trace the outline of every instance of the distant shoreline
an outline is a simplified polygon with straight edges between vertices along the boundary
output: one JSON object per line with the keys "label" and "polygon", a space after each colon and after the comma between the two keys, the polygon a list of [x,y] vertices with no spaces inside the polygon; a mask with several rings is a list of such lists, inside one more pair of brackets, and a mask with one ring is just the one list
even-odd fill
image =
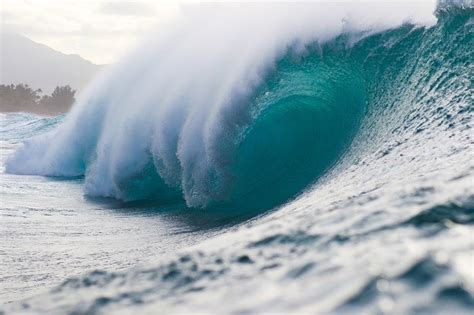
{"label": "distant shoreline", "polygon": [[68,85],[62,86],[57,86],[51,94],[52,95],[44,95],[42,89],[33,89],[26,84],[20,84],[16,85],[12,84],[6,85],[1,84],[0,87],[0,112],[5,113],[16,113],[23,112],[30,113],[42,116],[54,116],[66,113],[71,109],[75,101],[75,94],[77,92]]}

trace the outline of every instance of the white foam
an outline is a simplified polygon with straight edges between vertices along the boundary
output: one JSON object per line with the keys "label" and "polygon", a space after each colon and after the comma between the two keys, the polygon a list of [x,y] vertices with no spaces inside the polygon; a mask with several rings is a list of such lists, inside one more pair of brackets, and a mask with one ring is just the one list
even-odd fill
{"label": "white foam", "polygon": [[232,138],[232,129],[250,119],[245,99],[260,82],[290,44],[303,48],[306,44],[316,41],[321,43],[332,39],[344,32],[379,31],[398,26],[409,21],[417,24],[430,25],[434,23],[435,1],[409,2],[372,2],[352,1],[333,3],[329,2],[286,4],[208,4],[183,7],[179,16],[167,29],[158,31],[147,38],[143,44],[97,81],[82,95],[62,125],[49,134],[26,142],[7,163],[7,171],[15,173],[66,176],[86,175],[86,192],[91,195],[108,196],[124,199],[130,198],[122,188],[130,177],[138,175],[151,158],[166,184],[181,188],[189,206],[204,206],[219,194],[214,185],[216,178],[225,183],[226,159]]}

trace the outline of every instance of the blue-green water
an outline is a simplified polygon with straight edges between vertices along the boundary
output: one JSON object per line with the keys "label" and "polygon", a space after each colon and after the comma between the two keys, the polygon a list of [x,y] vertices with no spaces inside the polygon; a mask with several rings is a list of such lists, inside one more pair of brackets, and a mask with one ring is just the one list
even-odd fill
{"label": "blue-green water", "polygon": [[[257,313],[261,312],[407,314],[471,314],[474,306],[474,184],[472,125],[473,9],[454,7],[439,11],[437,24],[429,28],[406,25],[374,34],[343,34],[325,43],[308,45],[303,54],[292,47],[250,92],[245,91],[228,100],[232,105],[211,113],[211,128],[186,143],[187,134],[200,133],[200,119],[183,119],[186,106],[176,106],[163,114],[163,132],[153,133],[147,119],[133,117],[117,122],[106,115],[107,108],[98,110],[90,120],[81,121],[96,109],[91,106],[66,117],[62,129],[53,129],[63,118],[40,118],[24,114],[2,115],[2,160],[6,170],[1,182],[2,220],[0,254],[9,259],[1,271],[6,301],[14,301],[36,292],[42,295],[6,305],[6,312],[57,313],[192,313]],[[52,127],[53,132],[32,141],[7,160],[22,140]],[[31,259],[59,242],[32,268]],[[15,175],[11,173],[61,176],[57,178]],[[24,287],[17,284],[20,274],[25,273]],[[46,211],[51,217],[49,223],[40,218]],[[43,293],[30,287],[46,285]],[[200,113],[192,110],[188,117],[199,117]],[[34,268],[45,269],[42,278]],[[103,101],[100,93],[94,99],[99,104]],[[30,244],[16,248],[18,242]]]}

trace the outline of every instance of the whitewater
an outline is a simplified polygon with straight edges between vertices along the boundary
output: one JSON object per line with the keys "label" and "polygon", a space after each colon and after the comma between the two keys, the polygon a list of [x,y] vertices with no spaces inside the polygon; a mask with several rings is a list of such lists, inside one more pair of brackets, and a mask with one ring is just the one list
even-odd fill
{"label": "whitewater", "polygon": [[474,159],[472,120],[473,37],[473,1],[356,2],[202,4],[183,6],[180,15],[164,30],[153,32],[118,64],[105,72],[83,92],[68,115],[55,117],[40,117],[29,114],[1,114],[0,235],[0,298],[5,313],[59,314],[122,313],[198,313],[419,314],[471,314],[474,304]]}

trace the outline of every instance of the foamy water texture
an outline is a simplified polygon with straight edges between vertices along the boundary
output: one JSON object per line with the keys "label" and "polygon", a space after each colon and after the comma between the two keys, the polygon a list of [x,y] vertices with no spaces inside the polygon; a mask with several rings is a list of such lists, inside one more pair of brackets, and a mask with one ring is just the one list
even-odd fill
{"label": "foamy water texture", "polygon": [[[72,235],[52,233],[51,238],[62,244],[51,257],[66,257],[59,268],[52,258],[43,258],[49,275],[64,274],[64,281],[46,293],[6,306],[7,312],[56,313],[151,313],[162,312],[247,313],[284,312],[333,314],[469,314],[474,307],[473,236],[474,208],[472,117],[473,6],[471,2],[404,2],[329,2],[286,4],[208,4],[184,7],[173,25],[152,35],[84,92],[65,119],[10,115],[3,116],[2,145],[12,154],[2,160],[6,171],[2,194],[9,231],[0,234],[6,243],[0,250],[19,259],[24,255],[11,249],[18,239],[12,231],[23,231],[32,208],[41,212],[45,204],[34,196],[46,186],[72,187],[60,209],[72,209],[77,225],[58,215],[55,225],[87,232],[89,242],[99,242],[108,254],[99,259],[90,258],[98,253],[78,237],[74,246],[67,244]],[[30,205],[23,219],[10,218],[23,203]],[[100,225],[92,223],[103,219],[108,242],[101,242]],[[61,199],[61,194],[48,193],[48,203]],[[125,270],[127,259],[143,264]],[[61,255],[68,252],[74,259],[74,268],[67,267],[72,258]],[[49,288],[60,281],[40,281]],[[120,250],[120,243],[126,239],[127,249]],[[120,240],[113,238],[113,231],[120,231]],[[7,268],[18,270],[13,261]],[[55,216],[53,205],[47,212]]]}
{"label": "foamy water texture", "polygon": [[[313,45],[322,45],[343,33],[351,35],[350,44],[368,33],[395,27],[410,20],[420,25],[433,24],[434,3],[425,2],[415,3],[403,2],[387,4],[336,3],[300,4],[260,4],[208,5],[186,8],[176,23],[157,37],[151,37],[144,45],[88,90],[80,99],[74,110],[57,130],[41,138],[29,142],[12,158],[7,166],[8,172],[60,176],[86,176],[85,188],[88,195],[105,196],[128,200],[160,195],[182,196],[189,206],[202,207],[215,200],[226,199],[232,187],[232,159],[245,131],[267,104],[253,104],[250,99],[255,96],[256,90],[276,69],[278,60],[289,52],[299,55],[309,54]],[[133,186],[132,180],[138,176],[141,181],[153,175],[148,173],[157,173],[160,177],[151,179],[154,184]],[[291,90],[287,97],[300,92]]]}

